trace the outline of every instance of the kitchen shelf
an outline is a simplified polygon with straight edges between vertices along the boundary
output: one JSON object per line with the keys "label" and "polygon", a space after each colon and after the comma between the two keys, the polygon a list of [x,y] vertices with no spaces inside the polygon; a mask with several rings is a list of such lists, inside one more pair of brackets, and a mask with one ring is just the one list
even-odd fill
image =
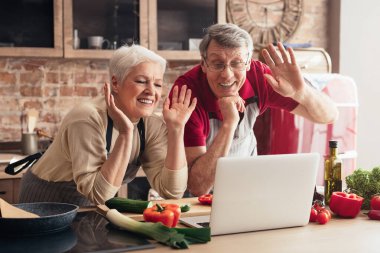
{"label": "kitchen shelf", "polygon": [[[53,12],[52,14],[53,20],[50,21],[53,23],[53,31],[46,31],[46,33],[52,33],[53,38],[51,38],[53,46],[51,47],[27,47],[22,46],[18,47],[17,44],[12,42],[6,43],[2,42],[2,46],[0,48],[0,56],[20,56],[43,57],[63,57],[63,43],[62,26],[63,22],[62,11],[62,0],[51,0],[53,3]],[[21,38],[12,38],[16,41],[25,39],[31,34],[27,34],[24,27],[11,27],[8,29],[22,29],[20,33],[13,36],[18,36]],[[32,18],[30,19],[23,17],[19,17],[19,14],[13,13],[11,15],[17,16],[17,20],[21,20],[20,23],[26,26],[31,24],[23,24],[23,22],[31,22],[28,20],[34,20],[36,15],[32,13]],[[27,7],[31,6],[26,4],[36,4],[31,2],[26,1],[21,3],[16,2],[8,3],[9,5],[14,4],[21,4]],[[31,10],[22,10],[27,13]],[[5,3],[0,3],[3,5],[7,5],[6,1]],[[38,25],[38,22],[32,24],[33,25]],[[41,29],[37,31],[41,34]],[[39,35],[33,34],[34,37]],[[4,46],[7,44],[11,46]],[[28,38],[31,40],[34,38]],[[28,43],[34,43],[29,41]],[[10,44],[16,44],[15,46]],[[22,45],[22,42],[19,43]]]}
{"label": "kitchen shelf", "polygon": [[[54,30],[53,47],[12,47],[0,42],[0,56],[45,57],[57,57],[87,59],[111,59],[114,49],[88,49],[86,41],[88,36],[102,36],[111,42],[116,41],[118,47],[126,43],[137,43],[156,52],[168,60],[199,61],[200,57],[197,45],[204,34],[203,29],[214,23],[226,23],[226,0],[179,0],[175,1],[165,0],[52,0],[54,7],[53,22]],[[79,49],[74,49],[73,44],[75,28],[81,41]],[[133,32],[132,39],[124,34]],[[189,50],[189,45],[192,45],[192,50]],[[180,44],[181,50],[177,50]]]}
{"label": "kitchen shelf", "polygon": [[[117,9],[115,10],[116,14],[111,12],[117,5],[120,13],[121,6],[136,4],[139,12],[134,18],[137,19],[138,27],[138,38],[134,38],[131,40],[138,40],[138,43],[143,46],[148,47],[148,0],[129,0],[101,1],[77,0],[76,4],[88,2],[88,4],[92,6],[90,12],[96,15],[83,18],[85,14],[90,10],[81,10],[83,9],[74,10],[73,0],[66,0],[64,4],[64,58],[81,58],[104,59],[108,59],[112,56],[113,50],[109,49],[95,50],[97,49],[87,49],[86,38],[89,36],[99,35],[107,39],[113,44],[112,41],[115,36],[119,37],[126,32],[129,28],[125,21],[126,17],[125,8],[123,8],[124,14],[117,13]],[[78,29],[79,37],[81,40],[81,49],[73,49],[73,40],[74,28]],[[105,22],[98,22],[99,26],[93,25],[90,28],[88,24],[92,22],[92,19],[96,19],[99,18]],[[125,43],[122,39],[116,39],[118,46],[120,46],[121,42]],[[112,29],[118,30],[112,35],[109,34]],[[104,5],[104,8],[102,9],[100,5]],[[131,14],[135,12],[130,9]],[[113,22],[116,22],[117,28],[115,26]],[[74,20],[78,20],[76,25]],[[136,28],[136,23],[132,25]],[[77,14],[73,13],[77,10]]]}
{"label": "kitchen shelf", "polygon": [[190,38],[200,39],[204,36],[203,29],[215,23],[226,23],[226,0],[180,0],[175,2],[168,0],[150,0],[149,5],[149,48],[168,60],[200,60],[200,55],[196,44],[191,52],[190,49]]}

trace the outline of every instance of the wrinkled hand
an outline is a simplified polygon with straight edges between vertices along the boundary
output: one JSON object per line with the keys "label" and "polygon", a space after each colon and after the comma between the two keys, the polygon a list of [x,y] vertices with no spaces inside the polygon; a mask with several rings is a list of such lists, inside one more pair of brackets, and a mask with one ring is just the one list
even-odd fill
{"label": "wrinkled hand", "polygon": [[229,97],[223,97],[219,99],[218,98],[218,103],[221,113],[223,117],[223,124],[227,124],[227,125],[232,127],[232,126],[236,127],[239,121],[239,112],[244,112],[245,108],[244,101],[240,96],[231,96]]}
{"label": "wrinkled hand", "polygon": [[266,79],[275,91],[285,97],[290,97],[294,99],[302,94],[305,86],[304,80],[302,76],[301,71],[296,62],[293,50],[290,48],[288,48],[289,55],[290,57],[290,61],[285,49],[281,43],[278,43],[278,47],[281,55],[281,58],[276,51],[274,45],[269,45],[268,48],[263,50],[263,54],[266,64],[270,67],[273,76],[265,74]]}
{"label": "wrinkled hand", "polygon": [[131,133],[132,132],[134,127],[132,122],[130,120],[115,104],[114,97],[111,92],[109,83],[105,83],[104,87],[105,99],[106,102],[108,115],[110,116],[113,121],[115,127],[119,130],[119,134],[127,133]]}
{"label": "wrinkled hand", "polygon": [[187,85],[183,85],[179,93],[178,90],[178,86],[175,86],[173,90],[172,100],[166,98],[163,108],[163,116],[167,126],[170,129],[182,129],[190,117],[196,106],[197,100],[196,98],[193,98],[190,105],[191,94],[191,90],[187,89]]}

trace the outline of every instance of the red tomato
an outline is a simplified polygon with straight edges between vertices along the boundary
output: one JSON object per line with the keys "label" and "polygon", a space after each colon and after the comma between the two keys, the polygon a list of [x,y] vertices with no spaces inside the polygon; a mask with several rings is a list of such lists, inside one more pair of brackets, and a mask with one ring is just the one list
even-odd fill
{"label": "red tomato", "polygon": [[375,195],[373,196],[372,197],[370,202],[370,206],[372,210],[380,210],[380,195]]}
{"label": "red tomato", "polygon": [[317,210],[318,212],[322,209],[324,209],[323,203],[320,201],[316,200],[315,202],[314,200],[313,208]]}
{"label": "red tomato", "polygon": [[324,224],[328,222],[329,221],[329,217],[327,213],[325,212],[319,212],[317,216],[317,222],[320,224]]}
{"label": "red tomato", "polygon": [[318,213],[318,211],[314,208],[312,206],[310,214],[309,222],[316,222]]}
{"label": "red tomato", "polygon": [[367,214],[370,219],[375,220],[380,220],[380,210],[370,210],[368,214]]}
{"label": "red tomato", "polygon": [[330,221],[332,215],[331,214],[331,213],[328,209],[324,208],[319,211],[322,212],[326,213]]}

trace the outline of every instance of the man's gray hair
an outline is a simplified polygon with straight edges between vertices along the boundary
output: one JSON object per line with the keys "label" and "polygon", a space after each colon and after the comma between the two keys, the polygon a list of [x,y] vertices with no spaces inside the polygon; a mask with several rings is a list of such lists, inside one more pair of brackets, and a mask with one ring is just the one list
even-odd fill
{"label": "man's gray hair", "polygon": [[207,28],[206,33],[203,38],[199,46],[199,50],[202,56],[206,58],[207,49],[212,39],[221,46],[228,48],[232,48],[247,47],[249,52],[249,57],[252,57],[254,47],[252,39],[249,33],[235,24],[228,23],[226,24],[214,24]]}
{"label": "man's gray hair", "polygon": [[125,78],[132,69],[132,68],[141,63],[146,62],[151,62],[158,63],[161,68],[164,74],[166,67],[166,60],[162,57],[150,50],[142,46],[136,45],[128,46],[126,45],[121,47],[114,52],[112,58],[110,59],[109,68],[110,76],[111,80],[114,75],[120,85],[123,83]]}

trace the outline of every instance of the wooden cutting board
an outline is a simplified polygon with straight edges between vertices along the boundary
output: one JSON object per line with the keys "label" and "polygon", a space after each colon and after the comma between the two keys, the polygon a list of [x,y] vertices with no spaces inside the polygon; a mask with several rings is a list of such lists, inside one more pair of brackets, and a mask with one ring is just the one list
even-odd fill
{"label": "wooden cutting board", "polygon": [[10,204],[1,198],[0,199],[0,208],[1,218],[38,218],[39,216],[33,213],[28,212],[14,206]]}
{"label": "wooden cutting board", "polygon": [[[209,215],[211,211],[211,206],[206,205],[202,205],[199,203],[197,198],[184,198],[179,200],[173,199],[167,200],[153,201],[153,203],[174,203],[180,205],[186,204],[190,204],[191,206],[190,210],[188,212],[182,213],[181,212],[181,217],[189,217],[203,215]],[[130,213],[124,212],[126,213],[122,213],[127,216],[136,220],[140,221],[144,220],[142,214]]]}

